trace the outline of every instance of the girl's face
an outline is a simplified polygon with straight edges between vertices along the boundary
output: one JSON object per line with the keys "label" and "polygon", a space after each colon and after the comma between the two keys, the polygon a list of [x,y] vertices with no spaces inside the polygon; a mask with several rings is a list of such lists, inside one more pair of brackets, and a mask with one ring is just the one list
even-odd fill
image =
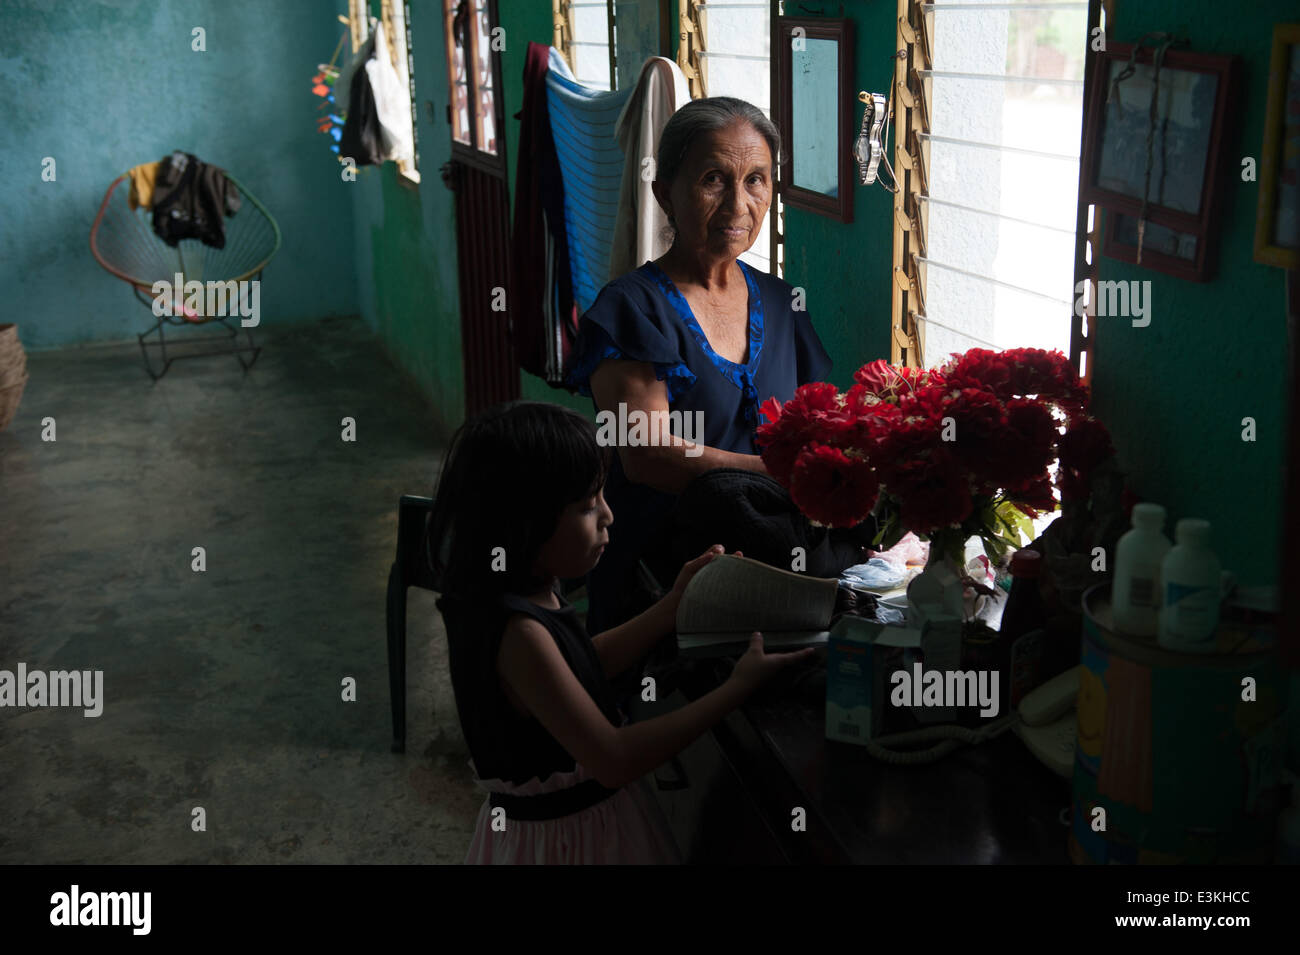
{"label": "girl's face", "polygon": [[572,503],[561,512],[555,531],[541,549],[537,559],[537,570],[542,575],[554,576],[563,579],[571,579],[583,576],[597,563],[609,540],[607,528],[613,523],[613,515],[603,498],[603,487],[592,496]]}

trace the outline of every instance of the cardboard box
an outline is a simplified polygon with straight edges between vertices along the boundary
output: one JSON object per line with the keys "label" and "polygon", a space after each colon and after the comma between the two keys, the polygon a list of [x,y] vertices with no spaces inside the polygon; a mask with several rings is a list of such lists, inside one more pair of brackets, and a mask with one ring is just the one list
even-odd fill
{"label": "cardboard box", "polygon": [[920,630],[887,625],[852,616],[843,616],[830,632],[827,660],[826,739],[863,745],[870,738],[908,729],[915,725],[908,710],[899,710],[889,705],[889,674],[898,669],[908,669],[921,658],[922,636]]}

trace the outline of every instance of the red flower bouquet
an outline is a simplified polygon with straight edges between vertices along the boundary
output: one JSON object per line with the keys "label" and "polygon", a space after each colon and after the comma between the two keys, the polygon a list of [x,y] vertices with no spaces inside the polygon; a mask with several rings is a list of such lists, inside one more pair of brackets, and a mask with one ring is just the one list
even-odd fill
{"label": "red flower bouquet", "polygon": [[774,398],[764,404],[757,438],[766,467],[789,491],[794,502],[812,521],[829,526],[856,526],[874,513],[880,524],[877,545],[887,549],[909,530],[932,540],[961,566],[960,551],[969,536],[980,535],[989,556],[996,560],[1034,531],[1029,519],[1056,508],[1050,465],[1059,460],[1055,482],[1063,501],[1087,498],[1089,472],[1114,453],[1106,427],[1086,413],[1088,393],[1062,352],[1025,348],[998,352],[973,348],[934,370],[895,367],[882,360],[866,364],[854,374],[856,384],[843,394],[828,382],[802,385],[784,406]]}

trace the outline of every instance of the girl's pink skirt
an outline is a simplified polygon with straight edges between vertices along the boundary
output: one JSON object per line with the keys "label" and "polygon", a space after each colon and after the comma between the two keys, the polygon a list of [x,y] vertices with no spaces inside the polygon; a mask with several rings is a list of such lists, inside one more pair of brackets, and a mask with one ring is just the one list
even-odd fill
{"label": "girl's pink skirt", "polygon": [[[681,860],[672,831],[644,778],[619,790],[616,794],[582,811],[561,818],[537,821],[504,819],[505,831],[494,831],[492,807],[486,797],[479,814],[474,835],[464,863],[469,864],[680,864]],[[572,787],[593,777],[578,763],[573,773],[554,773],[543,782],[535,777],[522,786],[497,779],[474,779],[480,789],[523,796],[538,795]]]}

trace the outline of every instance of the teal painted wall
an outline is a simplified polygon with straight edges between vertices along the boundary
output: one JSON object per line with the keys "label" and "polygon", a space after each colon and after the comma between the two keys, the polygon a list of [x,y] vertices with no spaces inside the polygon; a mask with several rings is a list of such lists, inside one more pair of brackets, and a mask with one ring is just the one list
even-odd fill
{"label": "teal painted wall", "polygon": [[[107,2],[60,3],[55,0],[6,0],[0,43],[0,99],[5,105],[5,135],[0,143],[0,172],[7,189],[0,239],[0,277],[6,292],[5,320],[17,321],[24,346],[34,349],[92,341],[130,339],[153,321],[124,283],[105,272],[89,253],[88,232],[108,184],[133,164],[159,159],[178,147],[229,170],[262,200],[281,225],[284,245],[264,274],[260,301],[264,325],[357,312],[351,207],[326,140],[314,127],[317,99],[309,89],[315,66],[329,58],[344,28],[335,20],[341,0],[170,0],[166,4]],[[42,158],[56,159],[56,182],[41,181]],[[206,53],[190,50],[194,27],[206,30]]]}
{"label": "teal painted wall", "polygon": [[[1151,281],[1151,325],[1135,329],[1127,318],[1094,318],[1096,339],[1093,377],[1096,412],[1112,429],[1123,466],[1140,496],[1166,505],[1171,522],[1186,516],[1205,517],[1214,524],[1214,544],[1223,564],[1248,584],[1276,583],[1282,512],[1282,466],[1288,425],[1284,409],[1286,338],[1283,270],[1256,264],[1251,257],[1259,183],[1241,181],[1241,158],[1260,158],[1272,25],[1299,20],[1294,0],[1259,0],[1227,17],[1216,0],[1119,0],[1111,29],[1114,42],[1132,42],[1150,30],[1177,31],[1190,39],[1190,50],[1241,56],[1243,69],[1238,128],[1226,148],[1227,161],[1220,184],[1226,198],[1217,275],[1209,284],[1186,281],[1101,256],[1101,280]],[[1242,441],[1242,418],[1253,417],[1257,424],[1257,441]]]}

